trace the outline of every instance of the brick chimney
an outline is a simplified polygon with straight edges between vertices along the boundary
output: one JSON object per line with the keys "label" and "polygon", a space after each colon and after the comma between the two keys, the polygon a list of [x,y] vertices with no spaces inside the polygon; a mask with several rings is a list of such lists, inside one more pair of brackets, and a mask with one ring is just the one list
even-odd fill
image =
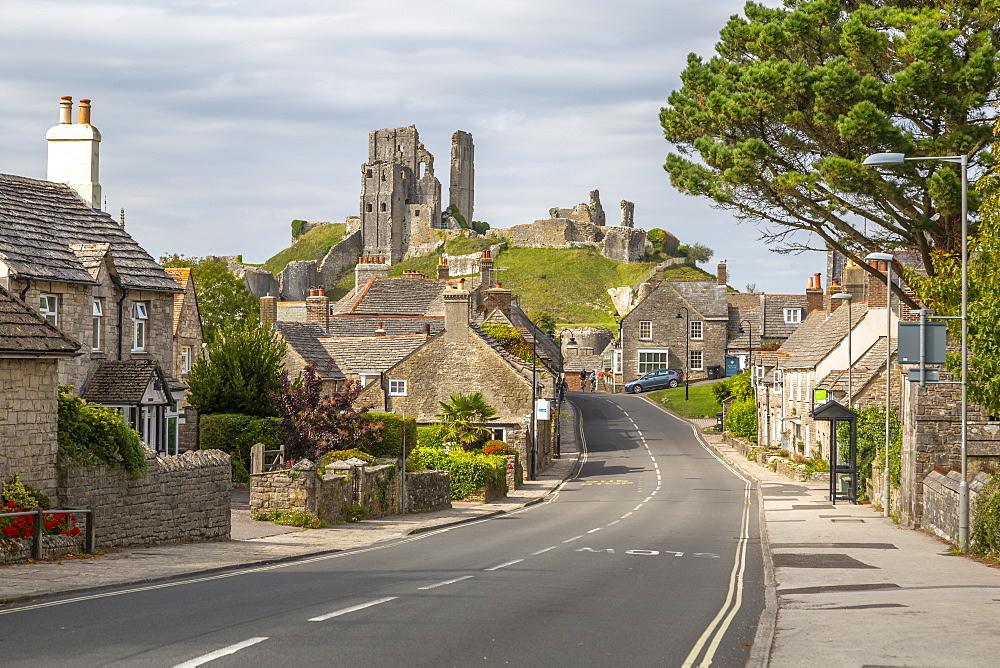
{"label": "brick chimney", "polygon": [[445,342],[463,343],[467,341],[469,329],[469,310],[470,292],[464,289],[464,281],[457,287],[451,281],[442,293],[445,304]]}
{"label": "brick chimney", "polygon": [[827,290],[827,300],[831,314],[846,301],[842,299],[833,299],[832,296],[839,293],[844,292],[843,288],[840,283],[840,279],[836,278],[832,278]]}
{"label": "brick chimney", "polygon": [[355,284],[355,292],[360,291],[366,286],[371,278],[379,276],[388,276],[388,266],[383,255],[367,255],[358,258],[358,263],[355,270],[356,279]]}
{"label": "brick chimney", "polygon": [[722,262],[717,265],[717,284],[723,286],[727,285],[728,281],[728,274],[726,266],[726,263]]}
{"label": "brick chimney", "polygon": [[824,293],[821,282],[821,273],[816,273],[808,280],[808,284],[806,290],[806,316],[815,311],[823,310],[824,306]]}
{"label": "brick chimney", "polygon": [[447,256],[443,255],[439,257],[439,262],[437,266],[437,271],[436,276],[438,280],[445,280],[450,277],[450,273]]}
{"label": "brick chimney", "polygon": [[78,124],[72,123],[72,110],[73,104],[71,96],[62,96],[60,103],[60,123],[47,130],[48,157],[47,180],[56,183],[64,183],[70,186],[89,207],[100,210],[102,203],[102,191],[99,182],[99,145],[101,141],[101,134],[91,123],[91,109],[90,100],[84,99],[80,100]]}
{"label": "brick chimney", "polygon": [[277,297],[268,295],[260,298],[260,322],[265,325],[272,326],[277,320]]}
{"label": "brick chimney", "polygon": [[867,302],[869,308],[885,308],[887,303],[886,298],[886,293],[885,274],[888,269],[888,261],[874,260],[871,266],[883,275],[879,276],[867,275]]}
{"label": "brick chimney", "polygon": [[306,321],[315,323],[326,331],[329,325],[329,301],[325,294],[324,286],[311,287],[309,295],[306,300]]}
{"label": "brick chimney", "polygon": [[383,322],[378,322],[374,335],[377,338],[384,338],[386,335],[386,330],[384,329]]}
{"label": "brick chimney", "polygon": [[488,286],[493,284],[493,261],[490,249],[482,250],[482,254],[480,260],[480,269],[481,285]]}
{"label": "brick chimney", "polygon": [[498,309],[502,312],[509,318],[511,314],[512,306],[512,291],[508,289],[503,288],[501,283],[498,281],[494,283],[494,287],[486,290],[486,294],[485,305],[487,310]]}

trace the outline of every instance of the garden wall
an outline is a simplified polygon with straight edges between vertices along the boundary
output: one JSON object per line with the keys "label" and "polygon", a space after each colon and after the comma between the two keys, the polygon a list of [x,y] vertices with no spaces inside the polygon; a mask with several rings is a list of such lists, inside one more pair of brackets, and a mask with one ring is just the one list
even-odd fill
{"label": "garden wall", "polygon": [[228,539],[230,535],[230,506],[231,472],[229,455],[217,450],[190,451],[177,456],[160,457],[147,448],[147,471],[141,478],[132,478],[124,471],[102,465],[76,465],[59,473],[59,497],[63,508],[93,508],[95,512],[95,544],[98,549],[138,545],[205,540]]}
{"label": "garden wall", "polygon": [[[82,533],[76,536],[64,535],[42,535],[42,551],[43,557],[56,558],[72,553],[83,552],[85,537]],[[32,558],[32,539],[30,538],[0,539],[0,565],[23,562]],[[78,516],[81,527],[84,521],[82,516]]]}
{"label": "garden wall", "polygon": [[[922,527],[953,543],[957,543],[959,524],[959,487],[961,480],[961,474],[955,470],[944,474],[936,470],[926,476],[923,482],[923,506]],[[970,533],[975,518],[976,502],[979,492],[991,480],[986,474],[979,472],[969,482]]]}

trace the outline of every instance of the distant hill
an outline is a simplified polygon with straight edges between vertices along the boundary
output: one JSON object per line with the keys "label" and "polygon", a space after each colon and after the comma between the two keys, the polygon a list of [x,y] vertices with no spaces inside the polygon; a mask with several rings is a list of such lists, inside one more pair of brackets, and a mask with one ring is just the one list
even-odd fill
{"label": "distant hill", "polygon": [[323,259],[329,249],[341,241],[347,234],[346,223],[333,223],[320,226],[310,230],[298,237],[290,247],[284,249],[263,263],[261,267],[277,275],[291,261],[315,260],[319,262]]}

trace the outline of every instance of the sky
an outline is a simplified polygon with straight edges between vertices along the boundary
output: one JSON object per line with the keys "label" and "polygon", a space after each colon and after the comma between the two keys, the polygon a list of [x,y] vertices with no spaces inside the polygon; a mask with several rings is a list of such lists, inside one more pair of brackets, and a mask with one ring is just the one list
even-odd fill
{"label": "sky", "polygon": [[754,226],[672,188],[662,165],[669,150],[657,118],[692,52],[708,58],[728,17],[742,12],[743,0],[508,0],[391,2],[387,0],[176,1],[74,2],[42,0],[29,3],[5,3],[0,11],[0,116],[7,130],[0,134],[0,172],[45,179],[45,131],[58,121],[59,96],[92,99],[92,122],[102,133],[100,177],[108,210],[115,218],[124,206],[128,231],[154,257],[173,252],[194,256],[242,254],[246,262],[261,262],[289,244],[291,219],[339,222],[358,213],[361,171],[370,130],[415,125],[426,148],[433,154],[446,198],[450,137],[456,129],[472,133],[475,145],[475,218],[503,228],[548,217],[548,210],[588,201],[589,190],[598,189],[611,225],[619,222],[619,200],[634,201],[636,226],[667,229],[686,244],[700,243],[715,250],[708,271],[725,259],[734,288],[802,294],[808,276],[826,267],[822,254],[781,255],[770,252]]}

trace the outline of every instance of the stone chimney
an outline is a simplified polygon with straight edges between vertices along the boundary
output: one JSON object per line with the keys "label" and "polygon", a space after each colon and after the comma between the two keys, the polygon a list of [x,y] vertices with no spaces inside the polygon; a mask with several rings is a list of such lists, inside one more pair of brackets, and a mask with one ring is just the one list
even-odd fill
{"label": "stone chimney", "polygon": [[277,297],[268,295],[260,298],[260,322],[265,325],[272,326],[277,320]]}
{"label": "stone chimney", "polygon": [[431,338],[431,327],[430,323],[424,323],[423,328],[423,333],[426,338]]}
{"label": "stone chimney", "polygon": [[388,275],[388,266],[383,255],[367,255],[358,258],[358,263],[355,270],[356,279],[355,284],[355,291],[357,292],[363,289],[373,277]]}
{"label": "stone chimney", "polygon": [[437,271],[436,276],[438,280],[445,280],[450,277],[450,273],[447,256],[443,255],[439,257],[439,262],[437,266]]}
{"label": "stone chimney", "polygon": [[723,286],[727,285],[728,281],[728,271],[727,273],[726,263],[722,262],[717,265],[717,284]]}
{"label": "stone chimney", "polygon": [[383,322],[379,322],[375,331],[374,336],[377,338],[384,338],[386,335],[386,330],[384,329]]}
{"label": "stone chimney", "polygon": [[816,273],[808,280],[808,284],[806,290],[806,316],[815,311],[823,310],[824,306],[824,292],[822,288],[820,273]]}
{"label": "stone chimney", "polygon": [[470,295],[469,291],[465,290],[463,280],[457,288],[451,281],[442,294],[445,304],[445,342],[463,343],[467,341],[469,329],[469,307]]}
{"label": "stone chimney", "polygon": [[658,264],[654,269],[654,275],[653,279],[656,283],[660,283],[664,280],[664,276],[665,268],[662,264]]}
{"label": "stone chimney", "polygon": [[318,325],[325,331],[329,328],[329,301],[325,294],[324,286],[310,287],[309,295],[306,299],[306,321],[314,323]]}
{"label": "stone chimney", "polygon": [[482,254],[480,260],[480,269],[481,285],[488,286],[493,284],[493,260],[490,249],[482,250]]}
{"label": "stone chimney", "polygon": [[487,310],[498,309],[502,312],[509,318],[511,314],[512,306],[512,291],[508,289],[503,288],[501,283],[498,281],[494,283],[494,287],[486,290],[486,294],[485,305]]}
{"label": "stone chimney", "polygon": [[78,124],[72,123],[72,110],[73,104],[71,96],[63,96],[60,103],[60,123],[47,130],[48,158],[47,181],[68,184],[92,209],[100,209],[102,205],[102,191],[99,182],[99,144],[101,140],[100,132],[91,124],[91,109],[90,100],[84,99],[80,100]]}
{"label": "stone chimney", "polygon": [[867,275],[867,303],[869,308],[885,308],[887,303],[886,294],[885,274],[888,269],[888,261],[874,260],[871,266],[883,275],[879,276]]}
{"label": "stone chimney", "polygon": [[844,292],[843,288],[840,283],[840,279],[836,278],[832,278],[827,289],[827,302],[829,305],[829,311],[832,313],[846,301],[842,299],[833,299],[832,296],[839,293]]}

